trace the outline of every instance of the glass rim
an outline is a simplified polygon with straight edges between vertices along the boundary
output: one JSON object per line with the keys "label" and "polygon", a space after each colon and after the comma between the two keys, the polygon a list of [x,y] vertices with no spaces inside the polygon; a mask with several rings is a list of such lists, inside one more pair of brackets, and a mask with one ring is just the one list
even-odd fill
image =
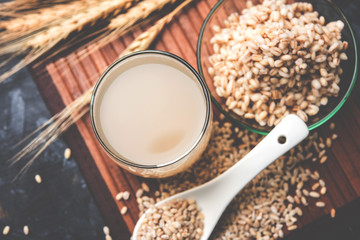
{"label": "glass rim", "polygon": [[[357,42],[352,28],[346,17],[340,8],[333,2],[328,0],[324,0],[333,8],[342,19],[349,30],[351,40],[353,41],[354,49],[354,72],[352,76],[351,83],[344,96],[340,101],[334,108],[333,110],[316,122],[308,126],[309,131],[314,129],[320,126],[329,120],[332,116],[336,114],[346,101],[348,98],[354,86],[357,79],[358,73],[358,55]],[[197,65],[200,76],[205,79],[201,62],[201,45],[205,29],[211,18],[216,11],[219,7],[225,0],[219,0],[210,11],[204,21],[201,27],[197,43],[196,57],[197,59]],[[269,132],[244,123],[232,116],[232,114],[224,109],[221,105],[215,98],[211,92],[210,92],[212,103],[216,106],[219,111],[232,121],[250,131],[263,135],[267,135]]]}
{"label": "glass rim", "polygon": [[[94,87],[91,98],[90,103],[90,118],[92,127],[96,137],[100,144],[107,153],[116,161],[122,164],[132,167],[144,169],[157,169],[167,167],[175,164],[191,154],[191,153],[199,144],[205,135],[207,129],[211,121],[211,108],[210,93],[204,80],[200,76],[198,72],[186,61],[180,57],[174,54],[168,52],[157,50],[143,50],[130,53],[118,59],[111,64],[102,74],[97,81]],[[139,55],[145,55],[147,54],[156,54],[165,56],[173,59],[180,63],[188,69],[194,75],[201,87],[202,92],[205,99],[206,110],[205,119],[203,126],[199,135],[194,144],[184,153],[175,159],[165,163],[159,164],[148,165],[136,163],[129,160],[123,157],[111,150],[103,140],[98,131],[95,123],[94,110],[95,99],[98,89],[102,82],[109,72],[119,64],[125,60]]]}

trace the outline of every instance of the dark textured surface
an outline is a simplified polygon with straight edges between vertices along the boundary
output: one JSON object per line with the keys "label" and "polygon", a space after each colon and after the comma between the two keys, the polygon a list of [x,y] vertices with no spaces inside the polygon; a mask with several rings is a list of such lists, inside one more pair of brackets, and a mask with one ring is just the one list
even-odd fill
{"label": "dark textured surface", "polygon": [[339,209],[336,210],[336,217],[333,219],[328,215],[321,218],[307,226],[297,230],[293,232],[288,236],[287,235],[286,240],[302,240],[306,239],[323,240],[360,240],[360,200],[359,198]]}
{"label": "dark textured surface", "polygon": [[[26,174],[18,180],[12,181],[24,163],[8,167],[7,159],[12,155],[11,147],[29,133],[38,127],[48,119],[50,115],[30,75],[25,69],[3,82],[0,86],[0,102],[2,107],[0,111],[0,229],[0,239],[100,239],[104,238],[102,231],[103,221],[92,197],[73,159],[65,160],[63,155],[66,144],[60,139],[50,146],[35,162]],[[5,225],[10,225],[11,229],[10,234],[4,238],[2,230]],[[30,229],[30,236],[24,237],[23,230],[23,225],[28,225]],[[34,179],[35,174],[40,174],[43,181],[39,185]]]}
{"label": "dark textured surface", "polygon": [[[104,224],[99,212],[73,159],[65,160],[62,153],[67,146],[62,140],[58,140],[40,157],[23,178],[15,182],[11,182],[21,166],[8,167],[6,161],[10,155],[10,147],[48,119],[50,116],[28,72],[23,70],[0,85],[0,101],[2,108],[0,108],[0,229],[1,232],[4,225],[11,225],[11,233],[6,237],[2,236],[0,232],[0,239],[104,239],[102,228]],[[357,200],[337,211],[337,217],[335,222],[326,216],[290,235],[288,239],[360,239],[360,201]],[[360,0],[333,0],[344,12],[351,23],[356,36],[360,40]],[[30,235],[25,237],[21,230],[26,223],[30,228]],[[33,176],[38,173],[43,177],[43,183],[39,185],[35,181]],[[358,94],[359,84],[352,94]],[[359,97],[354,100],[360,105]]]}

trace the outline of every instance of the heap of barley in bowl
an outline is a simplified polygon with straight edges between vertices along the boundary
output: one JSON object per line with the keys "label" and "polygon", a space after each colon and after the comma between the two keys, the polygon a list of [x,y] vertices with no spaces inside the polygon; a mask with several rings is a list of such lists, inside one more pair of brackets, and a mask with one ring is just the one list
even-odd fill
{"label": "heap of barley in bowl", "polygon": [[325,23],[325,18],[315,11],[310,3],[301,3],[285,4],[285,0],[264,0],[262,4],[256,5],[248,4],[248,8],[243,10],[242,14],[232,13],[225,22],[225,27],[214,26],[213,29],[215,33],[211,41],[215,53],[208,58],[212,66],[207,70],[213,78],[216,94],[223,98],[227,108],[243,118],[256,120],[261,126],[274,126],[287,114],[295,113],[307,123],[309,117],[315,116],[319,111],[322,105],[327,105],[329,98],[338,96],[341,71],[340,62],[347,59],[345,52],[348,45],[347,41],[341,41],[341,32],[345,24],[340,21]]}
{"label": "heap of barley in bowl", "polygon": [[144,218],[141,225],[137,236],[139,240],[156,239],[200,239],[203,232],[203,214],[201,213],[199,208],[194,200],[175,199],[165,204],[158,206],[154,206],[149,209]]}

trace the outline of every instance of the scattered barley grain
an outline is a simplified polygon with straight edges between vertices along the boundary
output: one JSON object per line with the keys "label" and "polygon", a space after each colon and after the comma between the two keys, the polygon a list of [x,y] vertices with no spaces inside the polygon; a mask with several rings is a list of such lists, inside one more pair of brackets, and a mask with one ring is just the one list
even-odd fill
{"label": "scattered barley grain", "polygon": [[34,178],[35,178],[35,180],[38,184],[42,183],[42,179],[40,175],[38,174],[36,174]]}
{"label": "scattered barley grain", "polygon": [[109,235],[110,234],[110,230],[108,226],[104,226],[103,229],[103,231],[105,235]]}
{"label": "scattered barley grain", "polygon": [[8,234],[10,231],[10,226],[6,225],[3,229],[3,235],[8,235]]}
{"label": "scattered barley grain", "polygon": [[29,233],[29,228],[26,224],[23,228],[23,231],[25,235],[28,235]]}
{"label": "scattered barley grain", "polygon": [[141,184],[142,189],[146,192],[149,192],[150,190],[149,186],[144,182]]}
{"label": "scattered barley grain", "polygon": [[116,198],[115,196],[116,200],[121,201],[119,200],[123,199],[123,192],[119,192],[116,196]]}
{"label": "scattered barley grain", "polygon": [[121,208],[120,212],[123,216],[124,215],[127,213],[128,209],[125,205],[124,207]]}
{"label": "scattered barley grain", "polygon": [[124,191],[123,194],[123,198],[124,200],[128,200],[130,197],[130,193],[128,191]]}
{"label": "scattered barley grain", "polygon": [[319,201],[315,203],[316,206],[320,208],[325,207],[325,202]]}
{"label": "scattered barley grain", "polygon": [[330,212],[331,218],[335,218],[336,212],[336,211],[333,207]]}
{"label": "scattered barley grain", "polygon": [[70,148],[66,148],[64,152],[64,155],[65,159],[69,159],[71,156],[71,149]]}
{"label": "scattered barley grain", "polygon": [[327,191],[327,188],[326,187],[322,187],[320,191],[321,195],[325,195]]}

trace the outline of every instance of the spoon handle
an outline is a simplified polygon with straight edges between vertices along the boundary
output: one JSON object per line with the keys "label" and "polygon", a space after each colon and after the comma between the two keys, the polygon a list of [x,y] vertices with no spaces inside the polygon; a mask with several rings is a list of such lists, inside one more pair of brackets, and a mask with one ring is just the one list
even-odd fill
{"label": "spoon handle", "polygon": [[214,182],[222,193],[218,193],[222,196],[225,206],[226,206],[241,189],[265,168],[275,160],[285,153],[304,139],[309,133],[307,126],[300,118],[292,114],[285,117],[275,128],[242,159],[222,175],[215,179]]}

